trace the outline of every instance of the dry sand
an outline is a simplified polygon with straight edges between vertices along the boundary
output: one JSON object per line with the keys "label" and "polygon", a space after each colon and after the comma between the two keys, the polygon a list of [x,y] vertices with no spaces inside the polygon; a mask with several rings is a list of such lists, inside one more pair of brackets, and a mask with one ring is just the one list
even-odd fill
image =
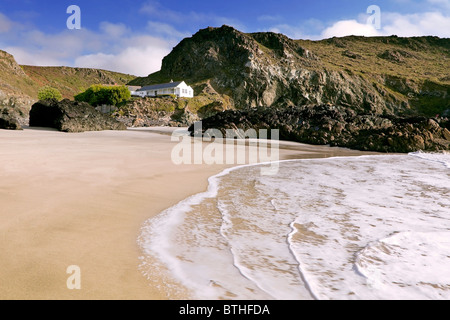
{"label": "dry sand", "polygon": [[[166,299],[138,270],[140,251],[137,241],[141,227],[145,221],[189,196],[207,190],[207,178],[218,173],[231,165],[174,165],[171,160],[171,151],[178,142],[172,142],[170,135],[173,129],[163,128],[117,132],[110,131],[68,134],[46,129],[30,128],[23,131],[0,131],[0,299],[126,299],[142,299],[153,300]],[[364,153],[343,149],[313,146],[285,142],[280,151],[280,159],[360,155]],[[69,276],[66,271],[72,264],[81,268],[81,290],[68,290],[66,283]]]}

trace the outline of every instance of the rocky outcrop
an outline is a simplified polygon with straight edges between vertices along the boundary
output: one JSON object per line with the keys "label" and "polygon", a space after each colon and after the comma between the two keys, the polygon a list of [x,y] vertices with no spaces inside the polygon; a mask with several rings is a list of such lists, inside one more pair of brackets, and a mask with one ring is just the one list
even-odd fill
{"label": "rocky outcrop", "polygon": [[0,50],[0,110],[3,115],[7,113],[16,121],[21,125],[28,125],[28,114],[32,104],[36,101],[30,97],[30,91],[36,90],[36,86],[33,82],[26,74],[11,54]]}
{"label": "rocky outcrop", "polygon": [[7,71],[10,77],[15,76],[17,76],[23,78],[27,78],[27,76],[23,70],[17,63],[14,57],[10,54],[4,51],[0,50],[0,71],[4,72]]}
{"label": "rocky outcrop", "polygon": [[32,105],[35,101],[28,96],[20,93],[7,93],[1,90],[0,91],[0,113],[7,114],[20,124],[20,126],[24,126],[28,125],[29,121],[29,111]]}
{"label": "rocky outcrop", "polygon": [[[448,63],[450,56],[450,40],[433,37],[402,38],[396,37],[347,37],[316,41],[294,40],[278,33],[244,33],[228,26],[217,28],[209,28],[201,30],[191,37],[181,41],[163,61],[161,71],[144,78],[139,78],[132,82],[137,85],[151,84],[172,79],[185,80],[196,88],[207,81],[220,95],[229,97],[235,109],[244,109],[250,107],[285,107],[309,104],[322,104],[327,103],[349,107],[362,114],[367,113],[379,114],[420,113],[429,116],[441,114],[449,108],[450,84],[437,79],[444,79],[448,72]],[[408,86],[399,88],[387,84],[393,76]],[[424,88],[430,81],[433,82],[432,98],[425,97],[425,104],[423,93],[430,91]]]}
{"label": "rocky outcrop", "polygon": [[387,50],[380,54],[379,53],[379,57],[386,60],[396,63],[404,63],[407,58],[416,58],[414,55],[406,51],[402,50]]}
{"label": "rocky outcrop", "polygon": [[166,97],[144,98],[133,99],[122,106],[115,112],[112,113],[112,117],[129,127],[141,127],[164,126],[170,126],[174,127],[183,126],[188,126],[195,121],[200,120],[185,108],[182,105],[184,100],[168,96]]}
{"label": "rocky outcrop", "polygon": [[[241,129],[245,131],[249,129],[280,129],[280,139],[310,144],[338,146],[367,151],[390,152],[411,152],[421,150],[427,151],[450,150],[450,121],[446,118],[433,119],[424,117],[406,117],[371,115],[360,115],[350,108],[330,105],[308,105],[310,106],[293,107],[280,109],[268,108],[260,108],[237,111],[226,111],[209,118],[203,120],[201,128],[203,132],[209,129],[220,129],[225,136],[227,129],[237,130]],[[195,135],[195,126],[188,128]]]}
{"label": "rocky outcrop", "polygon": [[229,109],[229,103],[218,94],[206,83],[200,92],[193,98],[180,98],[173,96],[150,97],[142,98],[133,98],[129,101],[116,110],[118,111],[111,113],[114,118],[130,127],[170,126],[188,126],[201,119],[225,110]]}
{"label": "rocky outcrop", "polygon": [[107,115],[102,114],[89,104],[82,102],[77,102],[66,99],[59,102],[55,100],[39,101],[32,106],[30,113],[30,126],[55,128],[61,131],[66,132],[103,131],[104,130],[126,130],[126,126]]}
{"label": "rocky outcrop", "polygon": [[0,129],[15,130],[22,130],[22,128],[18,120],[18,116],[13,114],[11,114],[11,111],[7,109],[2,109],[4,110],[0,110]]}

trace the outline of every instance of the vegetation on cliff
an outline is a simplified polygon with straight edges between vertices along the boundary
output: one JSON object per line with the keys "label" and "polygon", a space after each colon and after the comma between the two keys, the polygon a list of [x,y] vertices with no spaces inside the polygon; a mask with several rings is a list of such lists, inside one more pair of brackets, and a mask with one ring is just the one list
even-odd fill
{"label": "vegetation on cliff", "polygon": [[129,100],[130,100],[131,96],[129,89],[125,86],[111,86],[97,85],[93,85],[85,91],[79,94],[74,97],[76,101],[82,102],[86,102],[93,106],[105,105],[109,105],[116,106]]}
{"label": "vegetation on cliff", "polygon": [[38,95],[38,99],[41,100],[48,100],[53,99],[58,100],[58,101],[62,99],[62,96],[58,89],[53,88],[49,86],[45,86],[39,90]]}

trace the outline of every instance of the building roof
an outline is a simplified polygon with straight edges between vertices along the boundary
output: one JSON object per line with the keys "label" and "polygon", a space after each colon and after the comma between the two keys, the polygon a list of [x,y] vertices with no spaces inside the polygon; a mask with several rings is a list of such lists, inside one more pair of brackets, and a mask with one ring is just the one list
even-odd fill
{"label": "building roof", "polygon": [[142,86],[128,86],[128,89],[131,91],[136,91],[142,88],[140,87]]}
{"label": "building roof", "polygon": [[169,83],[146,86],[145,86],[138,90],[139,91],[149,91],[161,89],[165,89],[178,87],[184,81],[180,81],[178,82],[173,82]]}

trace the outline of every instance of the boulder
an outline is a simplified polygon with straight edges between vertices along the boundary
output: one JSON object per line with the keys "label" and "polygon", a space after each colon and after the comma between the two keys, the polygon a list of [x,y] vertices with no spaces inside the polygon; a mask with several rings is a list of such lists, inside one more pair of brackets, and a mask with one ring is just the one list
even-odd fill
{"label": "boulder", "polygon": [[15,130],[22,130],[22,128],[17,118],[9,113],[7,110],[2,110],[4,111],[0,111],[0,129]]}
{"label": "boulder", "polygon": [[46,127],[55,128],[64,132],[79,132],[92,131],[115,130],[126,130],[126,126],[109,116],[103,114],[87,103],[83,102],[77,102],[66,99],[59,102],[54,100],[39,101],[32,106],[30,113],[30,126],[35,127]]}

